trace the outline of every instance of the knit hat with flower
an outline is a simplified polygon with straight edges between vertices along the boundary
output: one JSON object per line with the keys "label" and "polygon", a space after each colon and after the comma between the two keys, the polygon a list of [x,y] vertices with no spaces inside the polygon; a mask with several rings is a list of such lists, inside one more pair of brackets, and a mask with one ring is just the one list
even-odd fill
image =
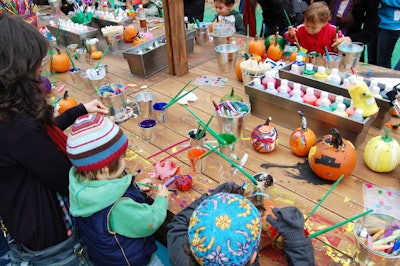
{"label": "knit hat with flower", "polygon": [[77,170],[87,172],[101,169],[105,167],[125,153],[128,145],[128,139],[119,127],[108,118],[100,114],[86,114],[76,119],[70,131],[68,136],[66,149],[68,157]]}
{"label": "knit hat with flower", "polygon": [[257,251],[260,236],[261,226],[261,222],[260,213],[252,203],[241,195],[226,193],[219,193],[209,197],[200,204],[191,215],[188,231],[190,246],[192,253],[200,265],[246,265],[255,251]]}

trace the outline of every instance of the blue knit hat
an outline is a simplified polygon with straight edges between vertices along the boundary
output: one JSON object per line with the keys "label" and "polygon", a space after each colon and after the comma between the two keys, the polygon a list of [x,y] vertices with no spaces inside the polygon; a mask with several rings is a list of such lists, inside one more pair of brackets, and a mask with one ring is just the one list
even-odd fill
{"label": "blue knit hat", "polygon": [[100,114],[86,114],[76,119],[68,135],[66,151],[68,156],[72,163],[78,171],[85,171],[85,172],[97,170],[103,168],[120,157],[126,151],[128,144],[127,138],[120,128],[108,118]]}
{"label": "blue knit hat", "polygon": [[191,215],[188,231],[190,246],[192,253],[200,265],[233,265],[238,266],[247,264],[253,254],[257,249],[262,225],[259,211],[256,208],[251,202],[239,194],[219,193],[209,197],[200,204]]}

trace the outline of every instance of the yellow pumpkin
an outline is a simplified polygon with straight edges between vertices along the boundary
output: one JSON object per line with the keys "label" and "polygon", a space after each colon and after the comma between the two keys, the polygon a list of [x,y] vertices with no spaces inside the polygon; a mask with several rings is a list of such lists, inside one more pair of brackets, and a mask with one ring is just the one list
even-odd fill
{"label": "yellow pumpkin", "polygon": [[385,127],[385,132],[383,135],[374,137],[368,141],[364,151],[364,161],[368,168],[376,172],[389,172],[395,169],[399,165],[400,161],[400,146],[398,142],[391,136],[389,132],[388,127]]}

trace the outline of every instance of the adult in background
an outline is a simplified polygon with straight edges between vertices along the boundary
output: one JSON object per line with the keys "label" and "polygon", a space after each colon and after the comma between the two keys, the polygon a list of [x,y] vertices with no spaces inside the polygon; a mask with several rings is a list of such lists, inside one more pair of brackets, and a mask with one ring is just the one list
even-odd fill
{"label": "adult in background", "polygon": [[372,64],[377,64],[376,56],[377,58],[376,44],[379,19],[378,16],[378,8],[381,0],[331,0],[329,5],[332,15],[331,24],[338,26],[344,35],[344,37],[338,39],[332,46],[337,46],[343,43],[359,42],[363,43],[367,46],[368,54],[368,62]]}
{"label": "adult in background", "polygon": [[[394,49],[397,42],[400,36],[400,0],[382,0],[378,12],[380,20],[379,27],[377,45],[377,65],[382,66],[387,68],[391,68],[391,63]],[[395,70],[400,70],[400,59],[394,67]]]}
{"label": "adult in background", "polygon": [[204,18],[205,2],[208,0],[184,0],[184,15],[188,17],[189,24],[190,23],[195,23],[196,18],[197,19],[201,22],[202,22]]}
{"label": "adult in background", "polygon": [[68,211],[68,181],[71,164],[66,155],[66,137],[62,131],[72,124],[78,116],[91,112],[108,113],[107,108],[98,101],[94,100],[71,109],[62,114],[55,119],[53,115],[53,107],[47,103],[41,87],[42,83],[39,79],[42,67],[42,61],[48,53],[49,43],[34,26],[30,25],[17,16],[4,15],[0,15],[0,36],[2,36],[2,45],[0,45],[0,90],[0,217],[8,231],[7,237],[10,250],[10,258],[13,263],[19,264],[24,263],[32,265],[47,265],[51,263],[59,265],[77,265],[81,262],[85,262],[83,256],[79,256],[79,250],[80,238],[76,232]]}
{"label": "adult in background", "polygon": [[262,9],[263,25],[266,28],[261,31],[264,35],[265,38],[270,35],[275,33],[278,26],[279,30],[279,34],[283,36],[286,30],[289,25],[284,12],[284,7],[283,0],[257,0]]}

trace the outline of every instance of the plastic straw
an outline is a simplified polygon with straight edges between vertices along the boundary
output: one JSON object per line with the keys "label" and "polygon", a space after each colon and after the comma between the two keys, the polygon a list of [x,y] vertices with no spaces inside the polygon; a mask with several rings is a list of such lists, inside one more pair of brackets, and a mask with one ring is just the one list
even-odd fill
{"label": "plastic straw", "polygon": [[175,96],[171,98],[170,102],[178,97],[183,90],[190,84],[192,80],[189,80],[189,82],[185,84],[185,85]]}
{"label": "plastic straw", "polygon": [[327,46],[325,46],[326,57],[329,63],[331,60]]}
{"label": "plastic straw", "polygon": [[237,169],[240,171],[246,176],[255,184],[257,185],[258,183],[258,181],[250,174],[246,171],[240,166],[234,162],[229,158],[218,150],[213,147],[208,143],[206,143],[207,146],[222,157],[223,158],[231,164]]}
{"label": "plastic straw", "polygon": [[160,151],[153,154],[147,157],[146,159],[149,159],[166,151],[171,148],[173,148],[173,147],[183,143],[189,141],[189,138],[187,138],[183,140],[169,146],[161,150]]}
{"label": "plastic straw", "polygon": [[96,65],[94,69],[97,69],[99,66],[105,55],[108,51],[110,47],[110,45],[107,45],[107,46],[98,62]]}
{"label": "plastic straw", "polygon": [[[162,162],[169,158],[174,156],[190,148],[190,144],[189,146],[185,147],[180,150],[179,150],[176,152],[171,154],[159,161],[160,162]],[[154,165],[157,163],[152,164]]]}
{"label": "plastic straw", "polygon": [[313,215],[318,208],[328,196],[340,182],[344,177],[344,175],[341,175],[337,181],[336,179],[336,181],[332,186],[327,192],[324,196],[314,208],[308,215],[305,220],[306,221]]}
{"label": "plastic straw", "polygon": [[334,229],[348,223],[352,221],[368,214],[372,212],[373,212],[372,208],[371,210],[365,212],[357,215],[353,217],[339,223],[324,229],[315,233],[309,235],[311,236],[308,237],[313,238],[314,238],[318,236]]}
{"label": "plastic straw", "polygon": [[291,26],[292,26],[290,19],[285,9],[283,10],[286,18],[288,22],[288,25]]}
{"label": "plastic straw", "polygon": [[55,39],[58,40],[58,38],[60,27],[60,22],[59,20],[57,24],[58,26],[56,32]]}
{"label": "plastic straw", "polygon": [[69,58],[71,63],[74,70],[75,72],[76,68],[76,67],[68,51],[66,51],[67,54]]}
{"label": "plastic straw", "polygon": [[191,92],[198,88],[200,86],[197,86],[193,88],[187,92],[180,96],[170,101],[165,107],[165,109],[167,108],[181,99]]}

